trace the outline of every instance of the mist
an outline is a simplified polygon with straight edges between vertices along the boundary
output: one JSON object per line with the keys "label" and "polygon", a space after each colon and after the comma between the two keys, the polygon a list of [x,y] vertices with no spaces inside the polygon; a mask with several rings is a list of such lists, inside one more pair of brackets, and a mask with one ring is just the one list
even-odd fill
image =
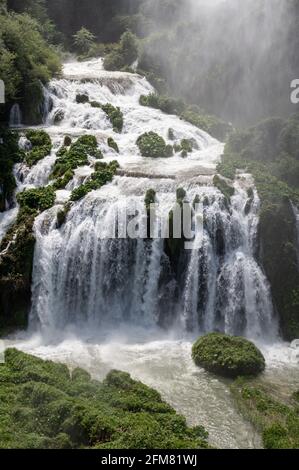
{"label": "mist", "polygon": [[[299,109],[290,102],[290,82],[299,76],[298,46],[299,4],[296,0],[187,0],[175,3],[177,16],[170,24],[168,16],[161,17],[163,11],[160,7],[159,25],[164,24],[164,30],[158,30],[155,23],[152,33],[159,33],[160,37],[146,40],[141,64],[157,63],[170,88],[171,93],[203,108],[208,112],[215,113],[238,124],[246,125],[259,119],[273,115],[286,115]],[[153,0],[150,3],[154,11],[157,2]]]}

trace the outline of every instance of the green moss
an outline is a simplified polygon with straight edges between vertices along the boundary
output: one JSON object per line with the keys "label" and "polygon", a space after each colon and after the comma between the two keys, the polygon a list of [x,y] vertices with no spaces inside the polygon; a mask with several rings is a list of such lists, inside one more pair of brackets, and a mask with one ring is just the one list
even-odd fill
{"label": "green moss", "polygon": [[123,120],[123,113],[121,112],[119,107],[115,107],[108,103],[100,106],[103,111],[105,112],[111,123],[113,127],[114,132],[118,132],[121,133],[123,128],[124,121]]}
{"label": "green moss", "polygon": [[20,205],[21,209],[27,209],[40,211],[44,211],[48,209],[54,205],[55,201],[55,192],[53,186],[46,186],[48,187],[30,189],[18,194],[17,197],[18,202]]}
{"label": "green moss", "polygon": [[192,357],[196,365],[200,366],[213,373],[226,377],[234,378],[239,376],[256,375],[262,372],[265,368],[265,359],[261,353],[254,344],[244,338],[239,337],[235,337],[217,333],[213,333],[202,337],[197,340],[192,349]]}
{"label": "green moss", "polygon": [[2,139],[2,143],[0,143],[0,185],[1,189],[0,194],[0,212],[3,212],[6,208],[6,202],[11,203],[16,186],[15,179],[13,173],[13,168],[14,164],[23,160],[24,156],[24,152],[20,151],[18,144],[18,134],[3,128],[0,128],[0,139]]}
{"label": "green moss", "polygon": [[163,138],[154,132],[150,132],[140,135],[136,142],[138,146],[142,156],[152,158],[165,158],[170,157],[172,153],[172,146],[167,146]]}
{"label": "green moss", "polygon": [[16,222],[9,230],[0,245],[0,333],[4,333],[19,328],[26,328],[29,314],[31,298],[31,277],[32,273],[35,238],[33,232],[33,224],[38,211],[25,208],[21,208]]}
{"label": "green moss", "polygon": [[231,388],[234,397],[240,410],[253,424],[262,435],[264,447],[267,449],[298,449],[299,445],[299,422],[298,407],[283,403],[273,396],[273,391],[269,386],[255,385],[242,379],[235,382]]}
{"label": "green moss", "polygon": [[151,204],[155,204],[156,200],[156,193],[154,189],[150,189],[146,192],[145,199],[145,206],[148,211],[149,209]]}
{"label": "green moss", "polygon": [[103,162],[98,162],[95,169],[96,171],[92,174],[90,179],[88,181],[72,191],[71,197],[71,201],[77,201],[81,199],[87,195],[91,191],[99,189],[104,185],[112,181],[117,169],[120,167],[117,161],[113,161],[108,164]]}
{"label": "green moss", "polygon": [[213,181],[214,186],[224,195],[228,202],[230,202],[231,197],[235,194],[235,191],[233,187],[226,182],[223,178],[219,177],[219,175],[215,175]]}
{"label": "green moss", "polygon": [[57,228],[61,228],[62,226],[65,222],[68,214],[71,208],[71,204],[70,203],[66,203],[63,208],[64,209],[60,209],[57,213]]}
{"label": "green moss", "polygon": [[113,138],[111,137],[109,137],[107,141],[108,146],[114,150],[115,152],[119,153],[119,149],[117,144]]}
{"label": "green moss", "polygon": [[70,136],[65,136],[64,140],[64,144],[62,144],[66,147],[68,147],[72,144],[72,140]]}
{"label": "green moss", "polygon": [[18,351],[10,349],[5,352],[5,364],[0,367],[0,448],[96,448],[101,449],[160,448],[164,449],[181,448],[207,448],[207,433],[202,427],[188,428],[184,418],[176,414],[172,408],[164,402],[156,391],[134,380],[125,372],[111,371],[102,383],[92,380],[89,374],[81,369],[75,369],[71,375],[66,366],[35,358]]}
{"label": "green moss", "polygon": [[25,159],[27,165],[31,167],[44,158],[50,154],[52,148],[52,144],[51,140],[49,136],[45,131],[41,130],[30,130],[26,132],[27,139],[31,142],[32,146],[32,150],[27,153]]}
{"label": "green moss", "polygon": [[84,104],[89,102],[89,98],[87,94],[77,94],[76,97],[76,102],[79,104]]}
{"label": "green moss", "polygon": [[84,135],[79,137],[76,142],[72,143],[68,150],[64,145],[57,153],[57,159],[54,166],[52,174],[52,178],[62,178],[66,176],[66,181],[68,182],[72,171],[81,166],[87,165],[89,161],[87,156],[91,156],[95,158],[99,159],[103,158],[102,152],[98,148],[96,137],[92,135]]}

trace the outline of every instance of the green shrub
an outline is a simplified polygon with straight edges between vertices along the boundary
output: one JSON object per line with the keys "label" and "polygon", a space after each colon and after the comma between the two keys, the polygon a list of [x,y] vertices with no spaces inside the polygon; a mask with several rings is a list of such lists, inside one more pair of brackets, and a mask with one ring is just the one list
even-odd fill
{"label": "green shrub", "polygon": [[263,444],[266,449],[297,449],[299,445],[299,422],[298,409],[294,406],[287,404],[277,397],[279,396],[275,389],[275,384],[257,385],[243,379],[239,379],[231,387],[232,393],[240,410],[246,418],[250,420],[257,430],[262,434]]}
{"label": "green shrub", "polygon": [[27,139],[31,142],[32,146],[32,150],[27,153],[25,160],[27,165],[31,167],[44,158],[50,154],[52,148],[52,144],[51,140],[49,136],[45,131],[41,130],[30,130],[26,132]]}
{"label": "green shrub", "polygon": [[98,162],[96,166],[96,171],[92,174],[90,179],[88,181],[72,191],[71,198],[72,201],[77,201],[81,199],[87,195],[91,191],[99,189],[104,185],[112,181],[113,178],[119,165],[117,161],[113,161],[108,164],[103,162]]}
{"label": "green shrub", "polygon": [[138,41],[135,35],[130,32],[131,31],[127,31],[120,37],[120,43],[105,57],[104,62],[104,66],[106,70],[121,70],[123,67],[132,65],[132,64],[138,57]]}
{"label": "green shrub", "polygon": [[87,94],[77,94],[76,96],[76,100],[77,104],[84,104],[89,102],[89,98]]}
{"label": "green shrub", "polygon": [[52,174],[52,178],[57,178],[64,177],[67,173],[68,177],[66,179],[70,178],[71,172],[77,168],[88,164],[88,155],[98,159],[103,158],[102,152],[98,149],[96,137],[92,135],[84,135],[79,137],[76,142],[72,143],[69,149],[62,147],[57,153],[57,159],[54,166]]}
{"label": "green shrub", "polygon": [[109,119],[113,127],[114,132],[118,132],[121,133],[122,131],[124,122],[123,121],[123,114],[117,106],[117,108],[108,103],[104,105],[101,105],[101,109],[105,112]]}
{"label": "green shrub", "polygon": [[208,448],[208,435],[202,427],[188,428],[185,419],[177,414],[171,407],[162,400],[159,393],[139,382],[134,381],[127,373],[111,371],[103,383],[92,380],[89,374],[81,369],[76,369],[70,374],[66,366],[39,359],[9,348],[5,353],[5,363],[0,369],[0,448],[39,448],[48,449],[76,448],[119,449],[142,448]]}
{"label": "green shrub", "polygon": [[17,195],[17,199],[22,209],[26,208],[27,209],[31,209],[40,211],[44,211],[48,209],[54,205],[55,201],[55,192],[53,186],[46,186],[48,187],[29,189],[22,192]]}
{"label": "green shrub", "polygon": [[148,211],[150,209],[150,205],[155,203],[156,201],[156,194],[155,190],[151,189],[150,189],[146,192],[145,199],[145,206]]}
{"label": "green shrub", "polygon": [[107,141],[108,146],[114,150],[115,152],[119,153],[119,148],[117,144],[113,138],[111,137],[109,137]]}
{"label": "green shrub", "polygon": [[163,138],[157,134],[153,132],[149,132],[141,135],[136,142],[138,146],[142,156],[152,158],[166,158],[170,156],[170,150],[171,146],[167,146]]}
{"label": "green shrub", "polygon": [[257,375],[265,369],[265,359],[261,353],[254,344],[244,338],[239,337],[235,337],[217,333],[213,333],[202,337],[197,340],[192,349],[192,357],[196,365],[200,366],[213,373],[226,377],[235,378],[239,376],[253,375]]}
{"label": "green shrub", "polygon": [[0,145],[0,185],[1,189],[0,196],[0,212],[3,212],[6,208],[6,201],[11,202],[12,200],[16,185],[15,179],[13,173],[13,168],[15,163],[22,161],[24,157],[24,153],[19,149],[18,142],[18,134],[8,130],[0,127],[0,138],[2,139],[2,143]]}
{"label": "green shrub", "polygon": [[148,95],[142,95],[140,98],[140,105],[146,106],[158,109],[168,114],[173,114],[177,115],[182,119],[207,132],[214,137],[222,141],[224,141],[232,130],[232,126],[216,117],[205,113],[197,107],[188,105],[179,99],[172,98],[168,96],[153,93]]}
{"label": "green shrub", "polygon": [[234,187],[228,184],[223,178],[219,177],[219,175],[215,175],[213,181],[214,186],[224,195],[228,202],[229,202],[232,196],[234,196],[235,192],[235,191]]}

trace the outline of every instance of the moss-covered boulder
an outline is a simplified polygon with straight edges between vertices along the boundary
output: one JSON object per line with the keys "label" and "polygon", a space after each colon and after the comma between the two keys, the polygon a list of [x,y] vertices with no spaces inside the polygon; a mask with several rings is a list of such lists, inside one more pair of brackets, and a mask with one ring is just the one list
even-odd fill
{"label": "moss-covered boulder", "polygon": [[26,155],[25,162],[26,160],[27,165],[31,167],[44,158],[50,154],[52,148],[52,144],[50,136],[46,132],[42,130],[29,130],[26,134],[27,139],[31,142],[32,146],[32,150],[29,151]]}
{"label": "moss-covered boulder", "polygon": [[111,137],[110,136],[107,140],[107,145],[111,148],[117,153],[119,153],[119,148],[117,144],[113,138]]}
{"label": "moss-covered boulder", "polygon": [[255,376],[262,372],[265,368],[265,360],[262,354],[253,343],[244,338],[231,336],[218,333],[212,333],[198,339],[192,349],[192,357],[196,365],[202,367],[208,371],[224,377],[233,378],[240,376]]}
{"label": "moss-covered boulder", "polygon": [[154,158],[167,158],[173,156],[173,148],[171,145],[167,145],[164,139],[155,132],[149,132],[141,135],[137,140],[137,144],[139,148],[141,155],[145,157]]}

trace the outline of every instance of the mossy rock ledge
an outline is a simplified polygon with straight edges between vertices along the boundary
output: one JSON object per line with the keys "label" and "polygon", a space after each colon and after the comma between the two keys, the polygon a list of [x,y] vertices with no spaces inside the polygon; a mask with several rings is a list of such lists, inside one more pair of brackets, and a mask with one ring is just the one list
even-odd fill
{"label": "mossy rock ledge", "polygon": [[196,365],[202,367],[208,371],[227,378],[235,378],[239,376],[255,376],[262,372],[265,368],[265,360],[262,354],[256,346],[251,342],[244,338],[231,336],[217,333],[211,333],[198,339],[194,344],[192,350],[192,357]]}

